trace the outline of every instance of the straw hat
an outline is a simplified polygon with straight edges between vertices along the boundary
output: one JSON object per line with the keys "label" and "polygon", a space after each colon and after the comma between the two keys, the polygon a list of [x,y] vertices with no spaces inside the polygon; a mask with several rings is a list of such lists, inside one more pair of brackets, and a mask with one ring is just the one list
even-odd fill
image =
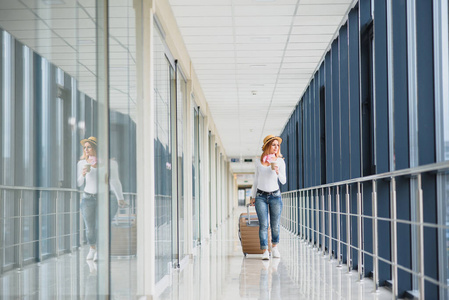
{"label": "straw hat", "polygon": [[90,137],[86,139],[81,140],[80,143],[82,145],[86,144],[85,143],[85,142],[89,142],[94,145],[97,146],[97,141],[96,137],[90,136],[92,137]]}
{"label": "straw hat", "polygon": [[282,142],[282,138],[272,135],[269,135],[264,138],[263,143],[262,150],[264,150],[264,148],[265,148],[267,144],[276,139],[278,140],[279,144],[279,146]]}

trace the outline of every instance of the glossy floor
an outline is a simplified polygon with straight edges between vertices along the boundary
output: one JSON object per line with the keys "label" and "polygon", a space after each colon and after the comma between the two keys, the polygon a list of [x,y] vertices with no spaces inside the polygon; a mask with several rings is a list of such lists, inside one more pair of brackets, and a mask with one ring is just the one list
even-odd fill
{"label": "glossy floor", "polygon": [[244,208],[239,208],[231,219],[221,226],[209,242],[198,249],[197,255],[180,270],[173,274],[173,284],[160,295],[159,299],[163,300],[174,299],[292,299],[379,299],[391,299],[392,295],[388,290],[381,288],[375,293],[373,282],[369,279],[357,281],[357,271],[349,272],[345,266],[338,267],[335,259],[331,260],[283,229],[279,246],[281,258],[262,262],[261,255],[253,255],[243,256],[238,236],[237,218]]}
{"label": "glossy floor", "polygon": [[[373,282],[369,279],[358,281],[356,272],[348,272],[345,267],[338,267],[336,260],[332,260],[282,229],[280,247],[281,258],[262,261],[260,255],[243,256],[238,235],[238,217],[244,209],[239,207],[235,214],[220,226],[209,240],[195,250],[195,254],[181,262],[181,268],[174,271],[156,286],[159,300],[238,299],[372,299],[391,299],[391,292],[382,288],[377,292],[373,292],[374,288]],[[12,271],[0,276],[0,299],[96,299],[98,287],[97,263],[86,261],[88,246],[79,251],[26,267],[20,272]],[[136,266],[135,259],[111,259],[111,299],[136,299]]]}

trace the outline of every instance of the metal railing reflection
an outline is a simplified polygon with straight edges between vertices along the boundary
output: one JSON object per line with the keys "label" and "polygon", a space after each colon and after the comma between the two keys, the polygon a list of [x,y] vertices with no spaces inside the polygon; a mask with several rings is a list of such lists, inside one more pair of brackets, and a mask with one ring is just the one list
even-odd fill
{"label": "metal railing reflection", "polygon": [[[80,212],[80,202],[82,191],[68,188],[48,188],[0,185],[0,206],[2,210],[0,217],[0,253],[1,257],[0,274],[13,269],[21,270],[26,264],[39,262],[52,257],[57,257],[62,254],[72,252],[85,243],[84,232],[84,224]],[[137,193],[123,193],[128,206],[121,208],[122,213],[135,214]],[[111,221],[118,221],[116,217]],[[24,255],[25,250],[29,255]]]}
{"label": "metal railing reflection", "polygon": [[[284,208],[281,218],[281,223],[283,227],[320,251],[331,259],[337,258],[339,267],[343,264],[342,250],[345,248],[347,270],[352,271],[353,263],[352,253],[357,252],[356,262],[359,280],[365,278],[366,256],[372,257],[372,278],[375,284],[375,289],[379,289],[379,262],[390,265],[391,271],[392,293],[397,299],[398,295],[398,269],[410,274],[415,280],[420,299],[424,299],[424,287],[426,283],[430,283],[447,293],[449,289],[447,278],[436,279],[424,273],[424,230],[430,228],[438,232],[439,251],[446,251],[447,237],[441,231],[449,232],[449,227],[437,218],[435,223],[425,222],[423,215],[424,209],[423,202],[424,196],[422,179],[424,174],[434,174],[436,183],[443,186],[435,187],[440,191],[440,195],[434,196],[436,201],[440,202],[440,207],[447,207],[448,203],[445,194],[449,189],[449,182],[443,182],[449,171],[449,162],[443,162],[418,167],[342,181],[283,193]],[[416,246],[411,255],[417,256],[417,262],[410,267],[399,264],[398,259],[398,224],[410,226],[411,246]],[[378,213],[378,183],[383,183],[384,192],[386,183],[389,189],[389,217],[380,217]],[[415,204],[416,212],[410,212],[410,219],[397,219],[399,201],[408,201]],[[408,180],[410,193],[408,199],[404,199],[404,194],[398,201],[397,192],[397,180]],[[390,239],[387,243],[385,237],[379,237],[379,222],[388,223],[390,228]],[[387,259],[379,254],[379,243],[383,246],[390,244],[391,258]],[[365,240],[366,232],[370,233],[367,238],[372,238],[370,249],[365,246]],[[364,206],[371,206],[371,215],[364,214]],[[372,228],[367,230],[364,226],[367,220],[371,222]],[[357,240],[357,244],[352,243],[353,236]],[[341,206],[341,198],[344,205],[344,210]],[[351,210],[355,205],[356,211]],[[333,244],[338,249],[333,249]],[[343,231],[342,225],[346,226]]]}

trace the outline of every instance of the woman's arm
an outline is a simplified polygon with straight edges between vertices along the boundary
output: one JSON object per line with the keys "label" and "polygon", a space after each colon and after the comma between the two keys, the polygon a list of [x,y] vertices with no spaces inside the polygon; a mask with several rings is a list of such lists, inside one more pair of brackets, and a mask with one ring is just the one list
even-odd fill
{"label": "woman's arm", "polygon": [[84,182],[83,169],[83,165],[82,161],[79,161],[77,164],[77,186],[80,187]]}
{"label": "woman's arm", "polygon": [[112,191],[114,192],[119,203],[123,204],[124,200],[123,192],[122,189],[122,185],[119,178],[118,163],[114,160],[110,159],[110,170],[111,174],[110,179],[110,183]]}
{"label": "woman's arm", "polygon": [[278,177],[281,184],[285,184],[286,182],[286,168],[285,161],[282,159],[277,159],[280,160],[280,163],[278,164],[279,168],[279,172]]}

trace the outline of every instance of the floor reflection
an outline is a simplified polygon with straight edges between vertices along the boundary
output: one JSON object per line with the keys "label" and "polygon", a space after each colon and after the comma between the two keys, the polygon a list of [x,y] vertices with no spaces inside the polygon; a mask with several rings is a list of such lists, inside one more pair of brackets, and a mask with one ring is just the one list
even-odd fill
{"label": "floor reflection", "polygon": [[332,260],[285,230],[281,231],[280,251],[282,259],[261,260],[261,255],[248,255],[244,258],[238,237],[238,217],[245,208],[240,208],[234,215],[220,226],[209,241],[204,242],[197,254],[184,267],[173,274],[172,286],[163,291],[157,299],[164,300],[196,300],[200,299],[204,300],[215,299],[219,300],[254,299],[288,300],[293,299],[321,300],[336,299],[391,299],[391,293],[382,287],[379,292],[373,293],[374,286],[372,281],[368,279],[357,281],[357,275],[355,271],[348,273],[347,268],[337,266],[336,260]]}
{"label": "floor reflection", "polygon": [[[7,272],[0,277],[0,299],[97,299],[98,283],[98,263],[91,260],[85,260],[88,250],[88,245],[78,251],[55,258],[50,259],[38,264],[33,264],[25,267],[20,271],[15,270]],[[136,294],[136,265],[135,258],[121,259],[111,258],[111,289],[112,295],[111,299],[134,299]]]}
{"label": "floor reflection", "polygon": [[[155,299],[166,300],[199,300],[274,299],[278,300],[301,299],[321,300],[334,299],[391,299],[391,293],[382,288],[375,294],[373,282],[368,279],[358,282],[356,271],[350,272],[344,267],[338,267],[336,260],[332,260],[285,230],[281,230],[281,240],[279,247],[282,259],[261,260],[261,255],[248,255],[244,258],[238,235],[238,217],[241,211],[237,212],[219,227],[209,240],[204,240],[202,246],[195,249],[195,255],[184,259],[180,270],[172,270],[168,288],[161,286]],[[8,272],[0,277],[0,294],[2,299],[96,299],[99,266],[97,262],[86,261],[88,245],[76,252],[26,267],[20,272],[14,271]],[[132,257],[120,259],[111,258],[111,299],[135,299],[136,291],[136,259]]]}

